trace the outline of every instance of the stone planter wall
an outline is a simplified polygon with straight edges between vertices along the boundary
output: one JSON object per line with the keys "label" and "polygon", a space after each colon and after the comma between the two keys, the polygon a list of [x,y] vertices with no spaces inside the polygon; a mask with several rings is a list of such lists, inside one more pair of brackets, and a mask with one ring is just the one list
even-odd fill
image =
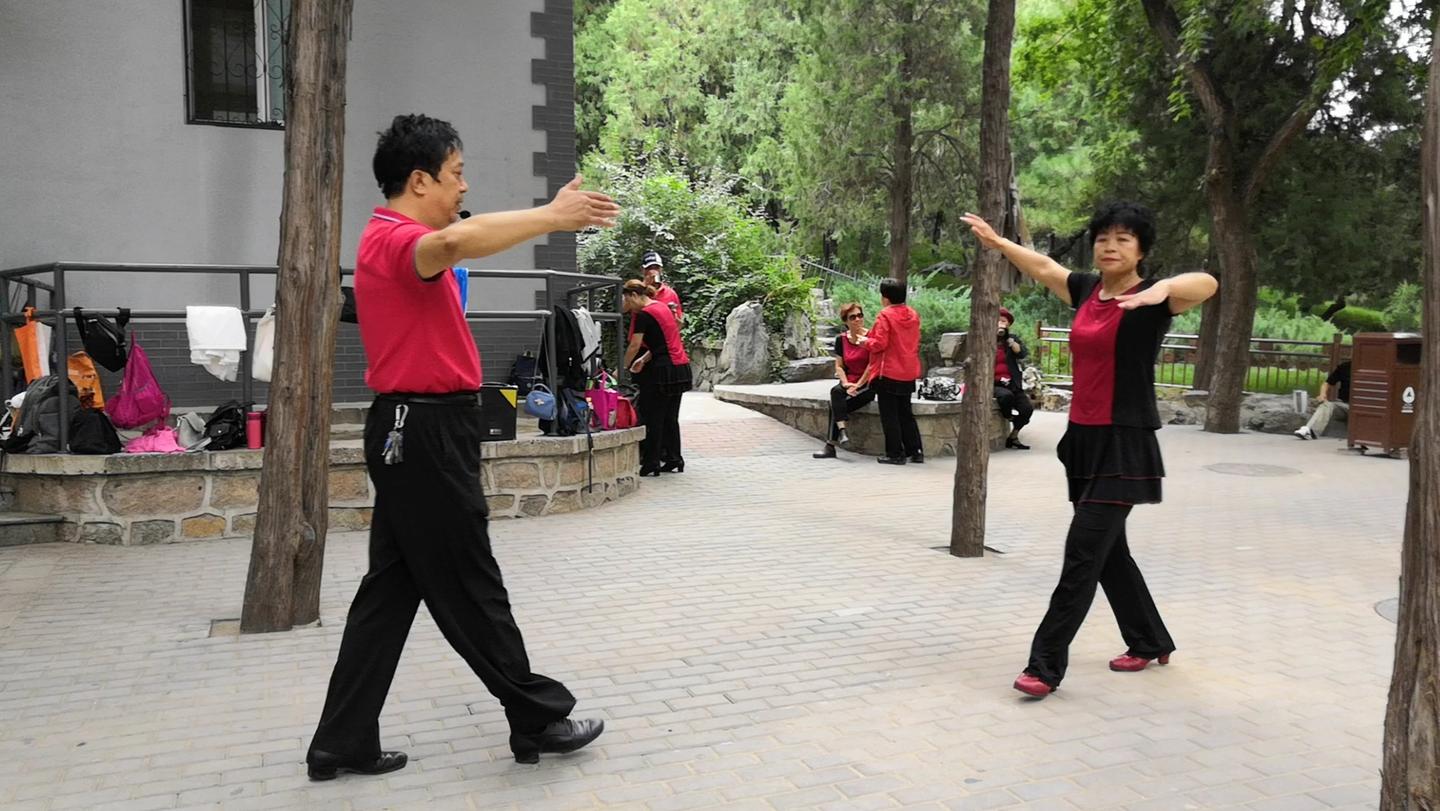
{"label": "stone planter wall", "polygon": [[[13,492],[12,510],[62,516],[61,541],[134,545],[248,536],[253,532],[263,451],[237,450],[170,455],[75,456],[71,455],[9,455],[0,486]],[[482,444],[482,482],[493,517],[504,518],[573,511],[620,498],[638,489],[639,442],[644,428],[599,433],[594,436],[593,486],[587,486],[586,439],[540,437]],[[330,529],[341,531],[369,528],[373,493],[357,442],[336,442],[330,448]]]}
{"label": "stone planter wall", "polygon": [[[776,419],[823,442],[829,427],[828,383],[822,381],[817,383],[756,386],[719,386],[714,391],[717,399],[746,407]],[[959,431],[960,403],[913,400],[913,410],[927,456],[953,456]],[[884,438],[877,405],[873,402],[849,417],[847,431],[851,441],[845,448],[858,453],[879,456],[884,454]],[[992,408],[989,426],[989,442],[992,450],[1002,450],[1010,425]]]}

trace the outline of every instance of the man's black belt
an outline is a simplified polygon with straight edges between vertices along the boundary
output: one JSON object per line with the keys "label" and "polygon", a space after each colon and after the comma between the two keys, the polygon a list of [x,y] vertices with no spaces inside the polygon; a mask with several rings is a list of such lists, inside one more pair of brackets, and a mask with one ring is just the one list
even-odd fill
{"label": "man's black belt", "polygon": [[450,406],[477,406],[479,402],[479,393],[475,391],[446,393],[414,393],[396,392],[379,394],[378,398],[388,401],[412,404],[443,405]]}

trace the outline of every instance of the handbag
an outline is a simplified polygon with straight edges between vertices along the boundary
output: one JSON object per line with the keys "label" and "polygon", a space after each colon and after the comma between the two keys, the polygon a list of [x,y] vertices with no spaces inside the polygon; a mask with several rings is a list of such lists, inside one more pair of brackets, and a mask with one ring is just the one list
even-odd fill
{"label": "handbag", "polygon": [[605,387],[609,379],[607,373],[602,371],[596,379],[596,385],[586,391],[585,398],[590,407],[590,427],[602,430],[608,430],[618,426],[614,425],[616,405],[620,396],[616,390]]}
{"label": "handbag", "polygon": [[618,395],[615,411],[614,428],[619,429],[635,428],[638,424],[638,416],[632,401],[628,396]]}
{"label": "handbag", "polygon": [[920,382],[917,393],[920,399],[934,401],[961,401],[963,391],[959,383],[952,378],[942,377],[926,377]]}
{"label": "handbag", "polygon": [[117,428],[134,428],[168,417],[170,410],[170,400],[160,387],[154,375],[145,353],[137,339],[133,344],[119,391],[107,404],[106,411]]}
{"label": "handbag", "polygon": [[82,407],[86,409],[103,409],[105,404],[101,382],[93,361],[85,351],[79,351],[71,354],[67,360],[69,378],[76,388]]}
{"label": "handbag", "polygon": [[271,382],[273,365],[275,332],[275,318],[273,304],[267,309],[265,313],[257,323],[252,361],[252,376],[254,380],[265,382]]}
{"label": "handbag", "polygon": [[541,420],[554,421],[556,412],[556,398],[544,384],[536,384],[526,396],[524,407],[527,413]]}
{"label": "handbag", "polygon": [[35,308],[26,306],[23,311],[27,322],[14,330],[22,360],[27,385],[50,374],[50,348],[52,329],[49,325],[34,319]]}
{"label": "handbag", "polygon": [[128,350],[125,329],[130,319],[130,310],[126,308],[119,308],[116,322],[112,322],[106,317],[95,315],[85,315],[80,307],[74,307],[72,313],[86,353],[99,365],[111,371],[119,371],[125,366],[128,356]]}

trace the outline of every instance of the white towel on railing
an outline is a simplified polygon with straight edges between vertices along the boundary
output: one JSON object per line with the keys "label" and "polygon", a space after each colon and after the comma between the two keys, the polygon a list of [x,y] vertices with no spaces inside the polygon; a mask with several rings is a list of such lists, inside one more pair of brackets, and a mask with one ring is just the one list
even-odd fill
{"label": "white towel on railing", "polygon": [[215,306],[186,306],[186,324],[192,363],[202,366],[210,373],[222,381],[231,382],[236,381],[242,352],[247,349],[247,335],[243,316],[239,308]]}

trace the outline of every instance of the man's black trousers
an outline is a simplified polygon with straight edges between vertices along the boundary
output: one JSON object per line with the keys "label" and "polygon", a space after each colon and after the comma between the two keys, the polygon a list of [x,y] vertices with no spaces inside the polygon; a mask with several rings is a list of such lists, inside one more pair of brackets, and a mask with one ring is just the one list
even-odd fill
{"label": "man's black trousers", "polygon": [[403,461],[386,466],[382,458],[386,436],[394,425],[397,400],[381,395],[371,407],[364,434],[365,459],[376,493],[370,536],[369,566],[351,606],[320,722],[310,748],[348,757],[369,758],[380,752],[378,719],[418,605],[422,599],[445,637],[504,707],[512,729],[528,733],[569,715],[576,700],[562,684],[532,671],[488,537],[488,513],[480,481],[480,441],[484,422],[474,396],[456,398],[459,404],[409,402],[403,433]]}

